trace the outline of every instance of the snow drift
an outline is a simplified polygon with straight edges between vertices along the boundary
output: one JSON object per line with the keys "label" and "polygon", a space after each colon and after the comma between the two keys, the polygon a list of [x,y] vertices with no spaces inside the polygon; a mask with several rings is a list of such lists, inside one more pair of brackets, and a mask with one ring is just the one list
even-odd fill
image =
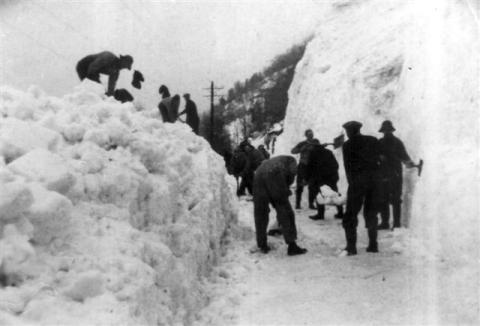
{"label": "snow drift", "polygon": [[139,111],[130,103],[121,104],[103,95],[103,87],[86,79],[72,94],[59,98],[48,96],[35,87],[24,93],[4,86],[0,90],[0,324],[34,323],[71,325],[76,324],[128,325],[145,324],[189,324],[206,301],[204,282],[222,252],[222,242],[236,222],[237,209],[224,166],[223,159],[213,152],[207,142],[193,133],[186,125],[161,123],[157,111]]}
{"label": "snow drift", "polygon": [[[285,121],[285,130],[279,141],[279,146],[285,154],[303,137],[303,130],[311,127],[322,142],[329,142],[342,132],[342,124],[352,119],[364,123],[363,133],[381,137],[378,130],[383,119],[391,119],[397,130],[396,135],[403,140],[413,160],[425,159],[424,171],[420,179],[414,170],[406,171],[404,189],[404,218],[421,237],[430,251],[449,258],[463,260],[478,259],[479,217],[478,141],[479,118],[479,34],[475,21],[476,13],[473,9],[473,1],[372,1],[338,1],[321,20],[315,37],[308,45],[303,59],[299,62],[289,94],[290,99]],[[336,150],[336,156],[341,160],[341,150]]]}

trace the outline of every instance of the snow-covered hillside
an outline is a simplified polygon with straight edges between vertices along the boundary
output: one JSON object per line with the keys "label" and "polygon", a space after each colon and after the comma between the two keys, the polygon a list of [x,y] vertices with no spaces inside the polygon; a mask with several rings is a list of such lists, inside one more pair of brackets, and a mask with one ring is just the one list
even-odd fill
{"label": "snow-covered hillside", "polygon": [[90,325],[189,324],[207,301],[204,282],[222,253],[222,242],[236,225],[237,209],[222,158],[214,153],[204,139],[197,136],[185,125],[161,123],[157,110],[138,111],[131,103],[121,104],[103,95],[103,87],[87,80],[71,93],[62,98],[50,97],[34,87],[24,92],[5,87],[0,88],[0,324],[38,323],[52,325]]}
{"label": "snow-covered hillside", "polygon": [[[478,262],[479,217],[479,180],[478,176],[479,130],[479,34],[476,19],[478,12],[473,1],[438,0],[434,1],[399,1],[372,0],[368,1],[338,1],[326,16],[320,18],[321,22],[314,38],[308,45],[303,59],[299,62],[289,94],[290,99],[285,121],[285,130],[279,141],[279,149],[287,153],[303,136],[303,130],[311,127],[322,142],[329,142],[342,132],[342,123],[351,120],[359,120],[364,124],[363,133],[381,137],[378,130],[383,119],[391,119],[413,160],[425,159],[424,171],[420,179],[412,169],[406,172],[404,190],[404,217],[431,252],[448,259]],[[336,154],[341,160],[341,151],[337,150]]]}

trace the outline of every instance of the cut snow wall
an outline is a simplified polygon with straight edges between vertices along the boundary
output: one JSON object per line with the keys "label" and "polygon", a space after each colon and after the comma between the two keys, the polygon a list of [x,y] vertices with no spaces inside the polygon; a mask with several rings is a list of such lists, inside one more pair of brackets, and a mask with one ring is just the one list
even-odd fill
{"label": "cut snow wall", "polygon": [[4,87],[0,91],[0,324],[24,321],[28,323],[75,325],[189,324],[207,300],[203,284],[222,252],[222,241],[236,221],[237,209],[222,158],[213,152],[207,142],[193,133],[186,124],[162,124],[157,110],[137,111],[131,103],[121,104],[103,95],[103,88],[87,79],[73,93],[61,98],[49,97],[36,88],[23,92]]}
{"label": "cut snow wall", "polygon": [[[343,1],[323,17],[319,17],[320,24],[315,37],[308,45],[304,56],[297,66],[293,83],[289,91],[289,100],[283,133],[278,142],[279,153],[289,153],[291,148],[303,138],[303,131],[311,127],[321,142],[329,142],[343,131],[341,125],[348,120],[360,120],[363,124],[362,133],[381,137],[378,130],[383,119],[391,119],[397,130],[395,134],[403,140],[412,159],[417,162],[422,157],[425,162],[423,174],[419,179],[415,170],[405,171],[403,218],[423,241],[429,250],[442,256],[457,260],[478,260],[479,218],[479,180],[478,176],[479,130],[479,34],[472,2],[464,1]],[[341,150],[335,150],[342,171]],[[345,177],[341,177],[342,189],[346,189]]]}

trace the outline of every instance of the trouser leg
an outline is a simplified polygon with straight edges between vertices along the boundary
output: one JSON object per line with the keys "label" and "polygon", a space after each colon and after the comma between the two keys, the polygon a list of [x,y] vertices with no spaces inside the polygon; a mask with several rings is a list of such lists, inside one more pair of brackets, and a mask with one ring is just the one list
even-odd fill
{"label": "trouser leg", "polygon": [[239,187],[237,194],[239,196],[245,195],[246,185],[245,178],[243,177],[241,177],[241,179]]}
{"label": "trouser leg", "polygon": [[325,205],[321,205],[317,203],[317,210],[318,218],[320,219],[324,219],[325,211]]}
{"label": "trouser leg", "polygon": [[347,205],[346,212],[342,221],[342,224],[345,230],[347,246],[346,250],[351,254],[356,254],[356,229],[358,224],[358,220],[357,216],[362,206],[365,194],[365,190],[366,186],[364,178],[359,177],[355,180],[352,180],[351,184],[349,184],[347,195]]}
{"label": "trouser leg", "polygon": [[265,248],[267,245],[267,229],[269,221],[269,208],[268,197],[264,196],[254,197],[254,214],[257,244],[259,248]]}
{"label": "trouser leg", "polygon": [[285,241],[287,244],[295,242],[297,238],[297,232],[295,222],[295,216],[292,208],[287,198],[280,201],[276,201],[274,206],[277,212],[277,217],[283,233]]}
{"label": "trouser leg", "polygon": [[297,188],[295,193],[296,195],[296,209],[300,209],[301,207],[301,201],[303,186],[299,186],[298,182],[297,184]]}
{"label": "trouser leg", "polygon": [[341,219],[343,218],[344,214],[343,207],[342,205],[338,205],[337,208],[337,213],[336,218]]}
{"label": "trouser leg", "polygon": [[401,205],[402,199],[401,201],[402,191],[402,181],[401,177],[399,177],[394,180],[394,182],[392,186],[392,197],[393,219],[393,226],[396,227],[400,227],[401,225]]}
{"label": "trouser leg", "polygon": [[401,227],[401,205],[400,203],[396,203],[392,205],[393,207],[393,227],[398,228],[396,227]]}
{"label": "trouser leg", "polygon": [[308,189],[308,197],[309,207],[312,208],[315,201],[316,197],[319,192],[318,185],[315,183],[317,182],[309,182]]}

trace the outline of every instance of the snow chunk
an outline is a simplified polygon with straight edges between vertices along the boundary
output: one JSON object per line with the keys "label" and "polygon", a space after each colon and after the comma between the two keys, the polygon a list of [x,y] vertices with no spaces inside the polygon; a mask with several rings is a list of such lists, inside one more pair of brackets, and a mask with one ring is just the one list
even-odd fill
{"label": "snow chunk", "polygon": [[86,298],[94,297],[100,295],[104,292],[103,279],[102,274],[97,271],[90,271],[78,275],[76,279],[70,287],[63,292],[64,295],[76,301],[83,302]]}
{"label": "snow chunk", "polygon": [[23,213],[32,205],[33,201],[33,196],[28,186],[24,182],[18,181],[3,183],[0,180],[0,228],[4,221],[11,221],[17,219]]}
{"label": "snow chunk", "polygon": [[3,278],[5,283],[8,285],[14,284],[23,280],[28,272],[31,261],[35,257],[35,252],[27,237],[19,233],[14,225],[9,224],[5,226],[3,233],[3,237],[0,241],[0,278]]}
{"label": "snow chunk", "polygon": [[31,122],[26,122],[13,118],[8,118],[0,120],[0,155],[5,157],[7,161],[11,161],[32,150],[40,148],[53,150],[58,144],[60,137],[58,133],[46,128],[42,127],[35,123]]}
{"label": "snow chunk", "polygon": [[49,191],[40,185],[34,183],[29,186],[34,198],[34,202],[27,212],[27,216],[33,225],[34,229],[33,240],[37,243],[43,245],[50,243],[55,238],[62,238],[68,231],[68,230],[72,208],[72,203],[65,197],[55,192]]}
{"label": "snow chunk", "polygon": [[36,149],[8,164],[10,170],[25,177],[31,181],[37,181],[44,185],[47,189],[64,194],[68,192],[75,182],[75,178],[68,168],[65,160],[60,156],[44,149]]}

